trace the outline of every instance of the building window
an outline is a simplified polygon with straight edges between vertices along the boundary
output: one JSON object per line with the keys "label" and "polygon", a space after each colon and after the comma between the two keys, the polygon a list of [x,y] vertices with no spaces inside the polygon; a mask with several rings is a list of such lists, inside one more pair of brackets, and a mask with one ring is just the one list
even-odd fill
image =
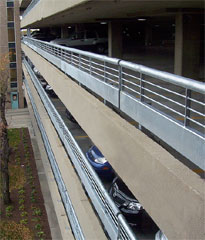
{"label": "building window", "polygon": [[15,48],[15,42],[9,42],[8,44],[9,50],[11,48]]}
{"label": "building window", "polygon": [[15,33],[14,29],[10,28],[9,30],[8,28],[8,42],[14,42],[15,40]]}
{"label": "building window", "polygon": [[14,7],[14,2],[12,1],[7,1],[7,7],[9,8]]}
{"label": "building window", "polygon": [[9,27],[7,28],[14,28],[14,22],[8,22],[7,26]]}
{"label": "building window", "polygon": [[7,19],[9,22],[14,21],[14,9],[12,8],[7,8]]}
{"label": "building window", "polygon": [[11,70],[12,69],[16,68],[16,63],[15,62],[11,62],[10,65]]}
{"label": "building window", "polygon": [[16,50],[14,49],[9,49],[9,56],[10,62],[16,62]]}
{"label": "building window", "polygon": [[[16,80],[17,78],[17,73],[16,69],[10,69],[10,77],[11,81],[18,81]],[[12,80],[13,79],[15,80]]]}
{"label": "building window", "polygon": [[17,88],[17,82],[11,82],[10,87],[13,88]]}

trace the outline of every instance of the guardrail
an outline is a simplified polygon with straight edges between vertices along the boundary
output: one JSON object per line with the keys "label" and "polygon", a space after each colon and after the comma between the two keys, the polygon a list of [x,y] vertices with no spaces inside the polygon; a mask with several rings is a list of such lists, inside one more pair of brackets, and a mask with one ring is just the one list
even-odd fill
{"label": "guardrail", "polygon": [[24,43],[64,72],[118,108],[151,132],[187,158],[200,168],[205,170],[204,155],[205,157],[205,116],[204,112],[205,106],[205,84],[194,80],[149,68],[144,66],[100,55],[58,45],[29,38],[23,38]]}
{"label": "guardrail", "polygon": [[28,14],[29,11],[30,13],[31,9],[41,0],[32,0],[31,2],[26,9],[22,15],[22,19],[24,17]]}
{"label": "guardrail", "polygon": [[38,80],[35,74],[32,70],[28,63],[24,60],[23,62],[27,69],[30,75],[34,85],[52,121],[52,122],[58,133],[60,138],[64,145],[66,150],[70,157],[81,180],[103,224],[111,239],[120,239],[133,240],[137,238],[126,221],[124,217],[108,194],[98,176],[91,166],[81,150],[59,114],[58,113]]}
{"label": "guardrail", "polygon": [[58,189],[62,198],[62,201],[64,205],[66,212],[68,218],[71,225],[72,230],[76,239],[83,240],[85,239],[80,225],[71,201],[66,187],[61,175],[57,162],[54,155],[47,136],[46,132],[42,123],[41,120],[40,116],[37,110],[35,102],[32,95],[26,79],[24,79],[24,83],[29,97],[31,102],[35,117],[39,128],[41,133],[45,148],[53,171],[56,182],[58,186]]}

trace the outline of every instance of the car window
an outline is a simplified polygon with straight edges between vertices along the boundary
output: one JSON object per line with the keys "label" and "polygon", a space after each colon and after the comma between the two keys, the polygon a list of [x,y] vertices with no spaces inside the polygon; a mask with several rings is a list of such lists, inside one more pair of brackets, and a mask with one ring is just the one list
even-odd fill
{"label": "car window", "polygon": [[92,38],[96,38],[96,32],[92,31],[88,31],[86,34],[86,37],[87,39]]}

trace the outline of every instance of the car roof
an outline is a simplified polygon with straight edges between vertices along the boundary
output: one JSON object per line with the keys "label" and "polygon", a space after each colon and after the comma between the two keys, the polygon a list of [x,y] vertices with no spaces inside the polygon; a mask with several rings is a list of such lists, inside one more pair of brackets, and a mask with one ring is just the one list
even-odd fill
{"label": "car roof", "polygon": [[95,154],[93,154],[94,156],[95,157],[104,157],[104,156],[96,146],[94,146],[96,145],[92,146],[90,150],[93,151],[91,152]]}

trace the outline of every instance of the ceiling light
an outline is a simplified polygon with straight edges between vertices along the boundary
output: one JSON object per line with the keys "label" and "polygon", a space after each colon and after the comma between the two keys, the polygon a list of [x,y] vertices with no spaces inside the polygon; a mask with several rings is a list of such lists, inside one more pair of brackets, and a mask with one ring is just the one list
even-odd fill
{"label": "ceiling light", "polygon": [[146,21],[148,19],[143,18],[139,18],[136,20],[141,21]]}
{"label": "ceiling light", "polygon": [[100,24],[104,25],[108,23],[106,22],[100,22]]}
{"label": "ceiling light", "polygon": [[69,29],[73,27],[69,26],[68,26]]}

